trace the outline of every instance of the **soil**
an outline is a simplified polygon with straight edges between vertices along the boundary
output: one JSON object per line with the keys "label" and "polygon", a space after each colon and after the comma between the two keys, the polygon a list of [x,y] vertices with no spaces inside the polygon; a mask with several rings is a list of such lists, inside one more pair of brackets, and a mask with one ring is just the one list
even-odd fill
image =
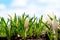
{"label": "soil", "polygon": [[[43,35],[42,34],[39,38],[36,36],[27,37],[26,40],[50,40],[47,34]],[[12,35],[11,40],[23,40],[22,37],[13,36]],[[7,37],[0,37],[0,40],[7,40]]]}
{"label": "soil", "polygon": [[0,40],[7,40],[7,37],[0,37]]}

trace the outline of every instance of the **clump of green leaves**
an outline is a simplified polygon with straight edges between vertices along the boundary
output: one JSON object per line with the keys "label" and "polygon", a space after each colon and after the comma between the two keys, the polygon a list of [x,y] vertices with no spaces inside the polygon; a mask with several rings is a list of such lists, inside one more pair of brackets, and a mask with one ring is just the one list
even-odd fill
{"label": "clump of green leaves", "polygon": [[[43,22],[43,15],[38,19],[37,17],[33,16],[34,17],[29,17],[29,15],[26,15],[25,13],[21,16],[17,16],[15,13],[14,17],[11,17],[10,14],[8,19],[7,23],[3,17],[0,17],[0,37],[7,37],[8,40],[10,40],[11,36],[15,36],[20,35],[20,37],[23,37],[21,38],[26,39],[28,37],[34,36],[39,37],[41,36],[43,30],[45,30],[46,33],[50,39],[50,40],[54,40],[54,34],[52,28],[50,27],[51,26],[46,23],[48,22]],[[28,28],[27,32],[24,26],[25,22],[25,21],[28,17],[29,21],[28,26]],[[52,18],[51,18],[48,14],[48,17],[52,20],[54,19]],[[56,19],[56,15],[54,18]],[[47,30],[46,31],[46,29],[47,29]],[[26,32],[25,33],[25,31],[26,31]]]}

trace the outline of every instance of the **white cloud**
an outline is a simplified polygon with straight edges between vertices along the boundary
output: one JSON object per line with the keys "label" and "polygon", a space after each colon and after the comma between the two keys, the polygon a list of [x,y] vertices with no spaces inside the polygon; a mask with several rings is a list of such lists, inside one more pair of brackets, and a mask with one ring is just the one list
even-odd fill
{"label": "white cloud", "polygon": [[31,15],[29,16],[34,16],[34,15],[38,17],[42,14],[37,13],[42,9],[40,7],[32,4],[30,4],[26,10],[25,10],[27,14]]}
{"label": "white cloud", "polygon": [[39,2],[58,2],[60,0],[36,0]]}
{"label": "white cloud", "polygon": [[19,16],[23,15],[21,14],[25,12],[23,9],[11,9],[11,11],[10,9],[8,13],[13,17],[15,13]]}
{"label": "white cloud", "polygon": [[[39,17],[43,14],[50,13],[48,12],[52,13],[53,11],[59,18],[59,12],[56,11],[57,6],[56,5],[55,3],[47,6],[45,7],[46,6],[42,7],[31,3],[28,7],[26,4],[27,4],[27,0],[13,0],[12,4],[10,5],[13,7],[15,7],[26,6],[28,8],[20,8],[16,9],[16,7],[15,9],[13,8],[9,10],[6,10],[0,11],[1,16],[7,17],[9,13],[12,17],[13,16],[15,12],[17,15],[22,15],[22,13],[27,12],[25,13],[31,15],[29,16],[34,16],[34,14],[38,17]],[[43,0],[38,0],[41,2],[50,2],[48,1],[52,2],[56,2],[56,0],[48,0],[50,1],[46,0],[47,1]],[[5,6],[4,5],[0,5],[0,9],[5,9]],[[57,2],[57,4],[58,4],[58,3]]]}
{"label": "white cloud", "polygon": [[49,2],[58,2],[60,0],[49,0]]}
{"label": "white cloud", "polygon": [[13,0],[12,4],[10,5],[13,7],[25,6],[26,6],[27,2],[27,0]]}
{"label": "white cloud", "polygon": [[8,11],[7,10],[3,10],[1,11],[0,12],[0,17],[4,17],[4,18],[7,22],[8,15]]}
{"label": "white cloud", "polygon": [[0,4],[0,10],[2,10],[6,8],[4,4]]}
{"label": "white cloud", "polygon": [[0,17],[8,18],[7,17],[7,12],[8,12],[5,5],[4,4],[0,4]]}
{"label": "white cloud", "polygon": [[33,4],[30,4],[26,10],[24,11],[31,16],[34,16],[35,13],[35,16],[39,17],[44,14],[51,12],[51,13],[54,12],[55,12],[55,8],[51,6],[43,7],[38,6]]}
{"label": "white cloud", "polygon": [[[50,12],[51,13],[54,12],[54,13],[56,14],[57,12],[55,8],[56,8],[56,5],[54,5],[53,4],[46,7],[41,7],[36,5],[37,5],[31,4],[26,9],[21,9],[19,8],[19,9],[13,9],[8,12],[11,13],[11,15],[14,15],[15,12],[17,15],[22,15],[23,12],[26,12],[26,14],[29,14],[30,16],[34,16],[34,13],[37,17],[40,17],[40,15],[45,14]],[[56,13],[55,13],[56,12]]]}
{"label": "white cloud", "polygon": [[[9,13],[12,13],[10,15],[12,15],[13,17],[14,13],[16,13],[17,15],[22,15],[25,12],[26,14],[29,14],[29,16],[31,16],[31,17],[34,16],[34,14],[39,17],[41,14],[39,14],[39,11],[43,9],[38,6],[36,6],[37,5],[31,4],[26,9],[21,9],[19,8],[19,9],[11,9],[11,10],[9,10]],[[39,15],[39,16],[38,15]]]}

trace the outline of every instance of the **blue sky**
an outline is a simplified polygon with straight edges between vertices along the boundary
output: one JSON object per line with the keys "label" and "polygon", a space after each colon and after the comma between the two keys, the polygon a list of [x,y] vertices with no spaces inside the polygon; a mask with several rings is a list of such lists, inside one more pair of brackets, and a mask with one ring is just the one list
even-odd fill
{"label": "blue sky", "polygon": [[54,13],[59,19],[60,15],[60,0],[0,0],[0,16],[2,16],[6,18],[8,17],[8,13],[9,14],[13,16],[15,12],[17,15],[22,15],[22,13],[24,13],[25,11],[25,13],[30,15],[31,16],[35,15],[34,14],[38,17],[41,17],[39,16],[43,14],[44,15],[47,13]]}

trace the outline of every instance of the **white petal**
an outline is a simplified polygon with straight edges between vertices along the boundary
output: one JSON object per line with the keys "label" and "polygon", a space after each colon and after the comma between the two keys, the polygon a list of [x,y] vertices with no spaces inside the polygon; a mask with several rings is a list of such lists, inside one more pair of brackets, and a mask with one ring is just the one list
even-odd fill
{"label": "white petal", "polygon": [[52,21],[52,26],[54,30],[57,30],[58,28],[58,22],[55,20]]}
{"label": "white petal", "polygon": [[24,26],[25,30],[26,31],[28,27],[29,23],[29,19],[27,18],[26,18]]}

